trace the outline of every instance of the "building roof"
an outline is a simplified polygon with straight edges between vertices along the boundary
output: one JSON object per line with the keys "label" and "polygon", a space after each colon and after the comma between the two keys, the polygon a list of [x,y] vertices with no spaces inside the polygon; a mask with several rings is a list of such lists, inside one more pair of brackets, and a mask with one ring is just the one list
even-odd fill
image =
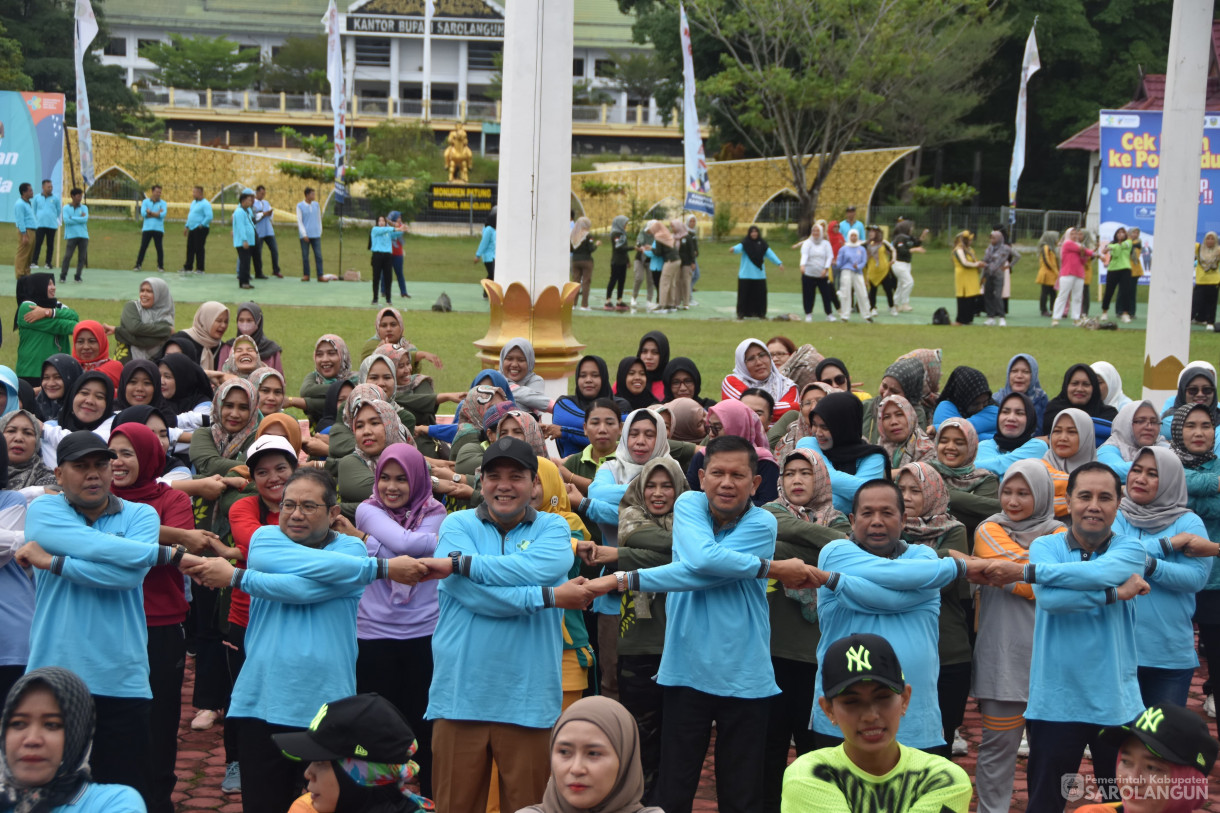
{"label": "building roof", "polygon": [[[1133,99],[1118,109],[1133,110],[1163,110],[1166,76],[1161,74],[1142,76]],[[1210,111],[1220,110],[1220,21],[1212,21],[1212,47],[1209,53],[1208,75],[1206,89],[1205,110]],[[1057,146],[1059,150],[1075,149],[1095,152],[1100,149],[1100,124],[1096,121]]]}

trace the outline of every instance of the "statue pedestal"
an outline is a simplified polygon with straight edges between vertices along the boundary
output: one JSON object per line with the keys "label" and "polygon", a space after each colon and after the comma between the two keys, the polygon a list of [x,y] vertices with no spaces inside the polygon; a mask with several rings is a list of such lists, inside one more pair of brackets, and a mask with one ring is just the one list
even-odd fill
{"label": "statue pedestal", "polygon": [[511,340],[518,337],[527,338],[533,346],[535,355],[534,371],[546,381],[546,394],[554,399],[567,393],[567,377],[572,374],[586,346],[575,339],[571,328],[572,310],[580,288],[578,283],[564,282],[561,289],[551,286],[542,289],[534,302],[527,288],[519,282],[511,283],[505,291],[498,282],[483,279],[482,284],[487,293],[490,307],[490,320],[487,336],[473,343],[479,350],[478,357],[485,368],[498,368],[500,350]]}

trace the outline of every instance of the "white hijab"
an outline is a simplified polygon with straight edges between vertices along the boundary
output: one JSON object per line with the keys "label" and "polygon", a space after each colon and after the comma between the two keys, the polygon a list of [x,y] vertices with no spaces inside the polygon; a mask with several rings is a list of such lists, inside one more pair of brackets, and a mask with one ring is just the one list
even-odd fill
{"label": "white hijab", "polygon": [[1090,365],[1094,372],[1105,382],[1107,389],[1107,395],[1103,403],[1116,409],[1121,409],[1132,401],[1123,391],[1122,380],[1118,371],[1111,363],[1104,361],[1099,361]]}
{"label": "white hijab", "polygon": [[769,393],[778,404],[795,386],[794,382],[780,373],[773,360],[770,360],[771,372],[767,378],[761,380],[753,378],[749,374],[745,359],[749,348],[756,345],[769,355],[769,351],[764,343],[756,338],[748,338],[740,343],[736,348],[734,374],[749,388],[759,388]]}
{"label": "white hijab", "polygon": [[[620,485],[629,484],[638,476],[647,462],[670,454],[665,421],[661,416],[647,409],[639,409],[630,413],[624,421],[614,459],[608,461],[602,465],[610,469],[616,483]],[[648,459],[640,463],[634,462],[628,444],[628,439],[633,423],[641,418],[641,413],[646,413],[652,421],[656,426],[656,441],[651,454]]]}

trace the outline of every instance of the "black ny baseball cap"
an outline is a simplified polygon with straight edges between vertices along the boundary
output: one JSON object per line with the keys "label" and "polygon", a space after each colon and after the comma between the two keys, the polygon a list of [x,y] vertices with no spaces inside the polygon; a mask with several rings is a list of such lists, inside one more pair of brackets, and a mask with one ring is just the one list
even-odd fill
{"label": "black ny baseball cap", "polygon": [[88,456],[101,454],[114,460],[117,456],[100,436],[91,431],[85,430],[78,430],[69,434],[61,440],[57,447],[56,452],[57,465],[61,465],[66,462],[76,461]]}
{"label": "black ny baseball cap", "polygon": [[1220,743],[1209,735],[1206,722],[1197,714],[1177,705],[1163,703],[1147,707],[1134,722],[1128,725],[1107,727],[1101,730],[1102,739],[1118,747],[1130,736],[1136,737],[1155,755],[1169,762],[1194,768],[1206,775],[1210,773],[1216,761]]}
{"label": "black ny baseball cap", "polygon": [[510,460],[534,473],[538,472],[538,459],[531,446],[521,438],[506,436],[489,445],[482,457],[482,467],[485,471],[493,461],[504,459]]}
{"label": "black ny baseball cap", "polygon": [[349,758],[382,763],[404,763],[410,756],[415,737],[407,721],[394,705],[376,693],[366,693],[352,696],[323,705],[307,730],[272,735],[276,746],[290,759],[306,762],[322,762]]}
{"label": "black ny baseball cap", "polygon": [[844,692],[849,686],[862,681],[875,681],[898,693],[902,692],[906,684],[900,664],[892,647],[886,639],[873,634],[856,633],[833,642],[826,652],[820,665],[824,697],[833,698]]}

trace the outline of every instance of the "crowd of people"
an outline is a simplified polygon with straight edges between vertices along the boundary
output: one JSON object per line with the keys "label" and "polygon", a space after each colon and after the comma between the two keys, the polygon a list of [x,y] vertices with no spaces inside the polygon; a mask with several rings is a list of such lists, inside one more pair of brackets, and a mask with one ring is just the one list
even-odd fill
{"label": "crowd of people", "polygon": [[[714,725],[716,787],[720,811],[907,810],[1009,810],[1018,756],[1026,754],[1030,811],[1060,810],[1087,748],[1099,792],[1148,799],[1162,777],[1188,810],[1202,805],[1218,745],[1187,699],[1201,644],[1210,676],[1220,671],[1220,471],[1216,368],[1190,361],[1167,404],[1129,399],[1112,364],[1072,364],[1054,396],[1043,389],[1034,355],[1016,354],[998,384],[968,365],[945,370],[941,350],[917,348],[892,362],[879,382],[854,381],[847,362],[781,336],[743,339],[706,392],[701,369],[654,329],[615,368],[595,354],[577,362],[572,395],[548,397],[529,341],[514,338],[464,392],[438,392],[425,368],[444,364],[436,351],[411,344],[401,312],[380,307],[367,337],[319,336],[303,382],[284,381],[281,345],[256,302],[200,304],[183,330],[164,279],[144,278],[116,326],[85,319],[57,299],[53,272],[19,278],[16,370],[0,366],[0,697],[4,697],[0,810],[170,811],[187,649],[193,652],[195,729],[223,723],[227,791],[249,811],[414,810],[691,811]],[[968,750],[961,728],[971,697],[983,716],[974,782],[950,759]],[[687,291],[682,257],[666,260],[669,298]],[[839,296],[860,293],[848,270]],[[585,232],[573,251],[597,247]]]}

